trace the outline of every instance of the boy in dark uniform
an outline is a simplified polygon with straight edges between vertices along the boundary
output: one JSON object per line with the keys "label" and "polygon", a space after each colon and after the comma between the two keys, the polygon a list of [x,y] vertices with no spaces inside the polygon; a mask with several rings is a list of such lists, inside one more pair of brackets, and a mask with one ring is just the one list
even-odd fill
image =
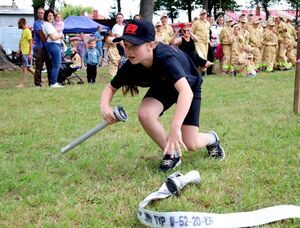
{"label": "boy in dark uniform", "polygon": [[[150,87],[143,99],[139,109],[138,116],[139,120],[145,131],[151,138],[163,151],[164,156],[160,169],[165,172],[180,165],[181,163],[181,149],[194,151],[207,146],[209,156],[218,159],[224,159],[225,153],[219,142],[219,136],[213,131],[206,133],[199,133],[199,121],[201,101],[201,91],[202,77],[198,75],[197,70],[192,61],[185,53],[168,45],[154,42],[155,36],[154,26],[150,22],[143,20],[132,20],[125,26],[123,36],[114,39],[114,43],[123,40],[128,61],[119,69],[116,75],[104,89],[101,95],[100,102],[100,109],[105,122],[111,124],[116,122],[116,118],[110,105],[110,103],[116,91],[121,87],[124,94],[129,92],[133,95],[138,94],[138,87]],[[170,123],[170,128],[167,133],[159,121],[159,117],[174,104],[176,104],[175,112]]]}

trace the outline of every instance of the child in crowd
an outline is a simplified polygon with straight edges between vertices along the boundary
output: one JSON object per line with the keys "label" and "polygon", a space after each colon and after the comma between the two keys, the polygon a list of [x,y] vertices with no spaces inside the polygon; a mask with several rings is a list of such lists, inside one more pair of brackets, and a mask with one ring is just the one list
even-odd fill
{"label": "child in crowd", "polygon": [[83,32],[82,33],[81,31],[80,36],[78,40],[77,47],[77,51],[81,58],[81,68],[83,65],[83,60],[84,54],[86,50],[85,36]]}
{"label": "child in crowd", "polygon": [[115,76],[118,70],[119,66],[119,62],[121,58],[121,56],[120,56],[117,48],[115,43],[111,42],[113,41],[115,37],[110,33],[106,36],[105,40],[107,47],[107,48],[108,68],[111,80],[114,76]]}
{"label": "child in crowd", "polygon": [[76,49],[74,48],[72,48],[71,51],[71,56],[70,56],[72,64],[71,67],[76,69],[79,70],[82,66],[82,61],[80,55],[78,54]]}
{"label": "child in crowd", "polygon": [[96,48],[96,40],[94,39],[90,39],[88,42],[88,47],[84,55],[84,64],[86,68],[87,76],[87,80],[89,84],[94,84],[96,80],[97,70],[97,66],[99,65],[99,61],[101,57],[99,52]]}
{"label": "child in crowd", "polygon": [[55,17],[55,20],[53,24],[59,35],[63,34],[64,27],[64,23],[62,19],[62,15],[58,13],[57,13]]}
{"label": "child in crowd", "polygon": [[[192,61],[185,53],[168,45],[161,43],[155,43],[155,30],[153,24],[145,20],[131,20],[126,25],[122,36],[114,39],[114,42],[124,41],[124,49],[128,59],[118,71],[116,75],[104,89],[101,95],[100,102],[100,110],[105,122],[109,124],[115,123],[117,120],[113,112],[111,105],[112,98],[120,87],[124,94],[130,92],[133,96],[139,93],[138,87],[150,87],[143,99],[138,112],[138,118],[145,131],[151,138],[162,150],[164,155],[160,169],[161,171],[165,172],[178,166],[181,164],[181,149],[193,151],[206,147],[208,151],[209,156],[216,159],[224,159],[225,153],[219,142],[219,136],[213,131],[206,133],[199,133],[199,121],[201,101],[201,85],[203,80]],[[159,120],[159,117],[174,104],[176,105],[174,113],[169,126],[170,126],[169,132],[166,132]]]}

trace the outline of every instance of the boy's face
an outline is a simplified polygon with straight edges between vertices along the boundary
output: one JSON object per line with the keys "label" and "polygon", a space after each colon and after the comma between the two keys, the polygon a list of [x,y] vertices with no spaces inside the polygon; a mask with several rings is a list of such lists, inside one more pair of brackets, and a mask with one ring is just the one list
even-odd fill
{"label": "boy's face", "polygon": [[129,42],[124,40],[123,43],[124,41],[125,52],[129,60],[132,64],[136,64],[140,63],[144,65],[148,65],[147,63],[150,59],[152,62],[152,55],[153,47],[152,43],[146,43],[139,45],[135,45]]}
{"label": "boy's face", "polygon": [[91,48],[95,48],[96,46],[96,42],[95,41],[91,41],[89,44],[90,49]]}

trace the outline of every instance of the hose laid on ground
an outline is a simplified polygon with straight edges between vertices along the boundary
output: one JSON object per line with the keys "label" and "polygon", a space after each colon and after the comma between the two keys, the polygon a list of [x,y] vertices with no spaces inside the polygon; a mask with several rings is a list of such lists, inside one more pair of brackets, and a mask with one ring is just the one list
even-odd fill
{"label": "hose laid on ground", "polygon": [[300,206],[290,205],[280,205],[247,212],[242,212],[223,214],[199,212],[186,212],[182,211],[174,212],[158,212],[145,209],[146,206],[152,201],[166,198],[175,194],[179,194],[181,189],[190,183],[200,183],[200,176],[198,171],[192,171],[185,175],[178,172],[176,172],[170,175],[165,183],[161,186],[159,190],[150,194],[141,202],[140,202],[137,214],[139,221],[145,225],[153,227],[218,227],[222,228],[231,227],[243,227],[256,226],[290,218],[300,218]]}

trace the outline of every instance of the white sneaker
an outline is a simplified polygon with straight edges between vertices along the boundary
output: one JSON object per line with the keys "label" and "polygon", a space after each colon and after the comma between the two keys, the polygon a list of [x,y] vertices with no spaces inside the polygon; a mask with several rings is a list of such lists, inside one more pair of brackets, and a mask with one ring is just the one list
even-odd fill
{"label": "white sneaker", "polygon": [[64,86],[57,84],[59,83],[54,83],[56,84],[53,84],[49,87],[52,88],[62,88]]}

